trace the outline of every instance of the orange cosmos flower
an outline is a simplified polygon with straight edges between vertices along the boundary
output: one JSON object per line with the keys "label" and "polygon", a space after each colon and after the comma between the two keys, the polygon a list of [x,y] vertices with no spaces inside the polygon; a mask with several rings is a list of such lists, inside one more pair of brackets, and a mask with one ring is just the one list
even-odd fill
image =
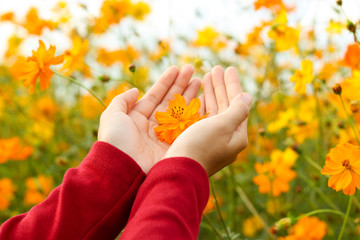
{"label": "orange cosmos flower", "polygon": [[256,11],[257,10],[263,7],[268,8],[279,8],[284,7],[282,0],[258,0],[254,3],[254,7]]}
{"label": "orange cosmos flower", "polygon": [[320,240],[324,238],[326,234],[327,230],[327,226],[325,222],[320,220],[316,217],[310,217],[306,216],[299,219],[297,223],[289,230],[289,235],[285,237],[281,237],[278,239],[283,240],[301,240],[305,239],[310,240]]}
{"label": "orange cosmos flower", "polygon": [[10,205],[10,201],[14,198],[14,193],[16,189],[11,180],[12,179],[6,178],[1,178],[0,181],[0,211],[6,210],[9,206]]}
{"label": "orange cosmos flower", "polygon": [[31,8],[27,13],[25,22],[23,23],[23,27],[27,29],[27,31],[31,34],[38,35],[40,36],[45,28],[50,28],[48,29],[53,30],[55,26],[55,25],[53,22],[44,20],[40,18],[38,14],[38,10],[35,8]]}
{"label": "orange cosmos flower", "polygon": [[159,124],[160,125],[154,128],[154,129],[159,139],[166,142],[170,144],[174,142],[174,141],[183,131],[194,123],[206,117],[206,115],[201,117],[199,112],[201,105],[200,99],[193,99],[187,107],[186,102],[184,97],[177,93],[174,100],[169,101],[169,106],[166,112],[156,112],[155,117]]}
{"label": "orange cosmos flower", "polygon": [[344,62],[345,64],[353,69],[359,69],[360,67],[360,46],[356,43],[349,45],[345,54],[344,58]]}
{"label": "orange cosmos flower", "polygon": [[255,170],[259,174],[252,179],[254,183],[259,186],[259,192],[263,194],[270,193],[274,196],[278,196],[282,193],[288,192],[290,188],[289,183],[292,180],[296,177],[296,172],[291,169],[295,162],[298,157],[298,154],[288,147],[284,152],[278,150],[274,150],[270,155],[271,161],[265,162],[264,164],[258,163],[255,164]]}
{"label": "orange cosmos flower", "polygon": [[19,70],[22,73],[19,73],[19,78],[25,79],[24,85],[27,87],[29,86],[29,92],[32,94],[34,91],[36,82],[39,77],[40,79],[40,85],[42,91],[49,87],[50,83],[50,79],[51,79],[53,75],[53,71],[50,69],[50,65],[56,65],[62,63],[64,60],[64,56],[62,55],[55,57],[55,50],[56,50],[55,46],[50,45],[50,47],[47,51],[45,45],[40,39],[39,42],[39,47],[36,52],[34,50],[32,56],[27,58],[27,62],[23,64],[23,68]]}
{"label": "orange cosmos flower", "polygon": [[326,157],[325,165],[322,170],[321,173],[325,175],[332,175],[328,181],[328,186],[338,191],[343,190],[343,193],[347,195],[353,195],[356,188],[360,189],[360,147],[347,143],[343,143],[345,144],[340,144],[330,150]]}

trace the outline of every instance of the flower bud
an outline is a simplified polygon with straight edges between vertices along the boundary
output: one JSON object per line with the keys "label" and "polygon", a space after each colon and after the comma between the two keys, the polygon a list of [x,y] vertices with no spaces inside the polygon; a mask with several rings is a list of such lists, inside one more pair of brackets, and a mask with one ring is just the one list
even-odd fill
{"label": "flower bud", "polygon": [[359,112],[360,107],[360,103],[358,102],[354,102],[352,103],[351,104],[351,109],[352,113],[356,113]]}
{"label": "flower bud", "polygon": [[342,91],[342,88],[340,84],[335,84],[332,88],[333,92],[336,94],[340,95]]}
{"label": "flower bud", "polygon": [[342,6],[342,0],[337,0],[336,2],[338,6]]}
{"label": "flower bud", "polygon": [[275,235],[276,234],[280,231],[288,229],[292,224],[292,219],[290,218],[283,218],[278,221],[271,227],[269,231],[270,231],[270,233]]}
{"label": "flower bud", "polygon": [[110,81],[110,77],[107,75],[103,75],[99,77],[99,81],[100,80],[105,83]]}
{"label": "flower bud", "polygon": [[355,33],[356,29],[356,25],[350,21],[348,21],[347,26],[347,28],[350,32]]}
{"label": "flower bud", "polygon": [[133,64],[132,63],[129,67],[129,71],[133,73],[136,71],[136,66]]}

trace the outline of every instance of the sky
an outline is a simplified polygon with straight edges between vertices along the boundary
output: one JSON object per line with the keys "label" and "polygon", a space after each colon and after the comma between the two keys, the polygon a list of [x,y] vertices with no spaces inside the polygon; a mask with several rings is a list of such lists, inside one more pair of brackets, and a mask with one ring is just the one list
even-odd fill
{"label": "sky", "polygon": [[[221,32],[230,34],[240,40],[244,40],[247,33],[260,21],[269,17],[269,13],[267,10],[253,11],[253,0],[147,0],[143,0],[152,6],[152,13],[147,17],[146,21],[139,25],[138,31],[142,38],[156,36],[160,38],[167,38],[173,35],[183,35],[195,37],[197,29],[209,25],[213,25]],[[336,0],[283,0],[289,5],[296,5],[296,12],[289,17],[289,22],[295,25],[299,22],[304,28],[311,28],[315,23],[315,29],[321,32],[325,30],[329,19],[340,19],[333,10]],[[18,18],[21,20],[31,6],[37,7],[40,11],[40,16],[50,20],[52,16],[51,10],[58,0],[0,0],[0,14],[9,11],[14,11]],[[67,0],[76,17],[78,22],[84,21],[84,14],[81,9],[75,6],[79,3],[85,4],[91,14],[97,16],[99,12],[103,0],[93,0],[89,1],[81,0]],[[348,18],[355,22],[360,19],[360,0],[343,0],[343,7]],[[7,46],[7,38],[17,30],[8,23],[0,23],[0,56],[2,56]],[[31,49],[37,47],[37,37],[28,39],[23,49],[25,54],[29,54]],[[58,44],[70,44],[70,42],[60,36],[54,36]],[[352,37],[348,34],[338,40],[346,45]],[[111,40],[107,45],[111,47]]]}

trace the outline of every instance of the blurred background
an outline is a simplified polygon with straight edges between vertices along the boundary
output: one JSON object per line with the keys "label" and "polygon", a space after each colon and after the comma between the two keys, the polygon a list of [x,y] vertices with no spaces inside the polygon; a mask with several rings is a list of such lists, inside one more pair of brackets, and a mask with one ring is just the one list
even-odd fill
{"label": "blurred background", "polygon": [[[239,73],[243,88],[254,96],[249,122],[249,147],[238,155],[236,162],[212,177],[212,191],[201,225],[199,239],[334,239],[341,232],[343,217],[329,213],[329,209],[344,215],[349,197],[328,187],[328,177],[320,174],[331,149],[339,144],[348,143],[356,146],[360,119],[360,48],[358,38],[360,0],[225,0],[169,1],[101,0],[84,1],[68,0],[1,0],[0,5],[0,224],[11,217],[24,212],[44,200],[51,190],[61,183],[63,175],[68,168],[77,166],[86,155],[96,138],[100,113],[113,97],[133,87],[137,87],[142,95],[169,65],[194,64],[196,76],[200,78],[214,66],[235,66]],[[34,56],[39,47],[40,39],[48,50],[52,44],[56,49],[56,56],[63,55],[64,59],[60,64],[50,66],[55,75],[46,80],[49,86],[43,87],[38,83],[29,85],[28,57]],[[358,216],[360,205],[355,191],[348,223],[344,229],[344,239],[358,239],[360,229]],[[341,95],[332,91],[333,84],[339,84]]]}

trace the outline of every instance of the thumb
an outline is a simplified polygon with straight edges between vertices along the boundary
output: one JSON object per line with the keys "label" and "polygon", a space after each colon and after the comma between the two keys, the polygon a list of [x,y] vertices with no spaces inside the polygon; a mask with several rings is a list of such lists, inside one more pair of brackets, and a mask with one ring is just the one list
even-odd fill
{"label": "thumb", "polygon": [[129,90],[116,96],[111,102],[109,106],[109,108],[112,108],[117,109],[125,113],[128,113],[134,106],[138,98],[139,94],[139,92],[137,88],[133,88]]}
{"label": "thumb", "polygon": [[232,126],[234,130],[235,129],[248,117],[249,113],[250,106],[252,101],[252,97],[249,93],[243,92],[245,93],[238,94],[231,102],[229,107],[224,113],[224,123],[229,126]]}

